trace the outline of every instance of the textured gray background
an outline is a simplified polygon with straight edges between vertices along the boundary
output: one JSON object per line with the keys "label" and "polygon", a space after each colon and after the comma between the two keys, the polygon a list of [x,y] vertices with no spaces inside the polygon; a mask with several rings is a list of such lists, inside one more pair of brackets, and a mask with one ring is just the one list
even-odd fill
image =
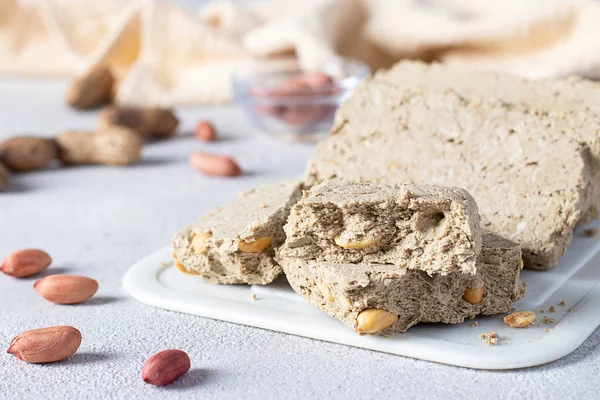
{"label": "textured gray background", "polygon": [[[300,175],[313,146],[286,144],[258,134],[244,119],[237,108],[179,110],[183,131],[189,131],[200,117],[213,119],[225,139],[216,144],[202,144],[185,134],[171,141],[147,145],[142,165],[129,168],[87,167],[49,170],[14,177],[8,192],[0,194],[0,258],[16,249],[28,247],[45,248],[56,260],[47,273],[73,273],[89,275],[100,282],[99,294],[85,305],[57,306],[42,299],[31,289],[35,278],[22,280],[0,275],[0,350],[7,347],[13,337],[24,330],[59,324],[70,324],[81,330],[84,338],[79,352],[68,360],[50,365],[29,365],[0,351],[0,399],[143,398],[246,398],[253,399],[298,398],[340,399],[345,398],[444,398],[481,399],[487,398],[574,399],[598,398],[600,385],[600,329],[595,332],[577,351],[563,359],[545,366],[523,370],[496,372],[474,371],[363,350],[151,308],[129,299],[121,287],[122,276],[132,263],[168,243],[175,230],[201,214],[233,198],[239,190],[267,182]],[[97,114],[72,112],[63,103],[64,81],[0,80],[0,139],[18,132],[49,135],[66,128],[93,128]],[[181,348],[191,356],[193,369],[177,382],[163,389],[145,385],[140,376],[142,364],[151,354],[167,348]],[[199,176],[186,163],[190,151],[202,149],[235,155],[248,175],[241,178],[220,180]]]}

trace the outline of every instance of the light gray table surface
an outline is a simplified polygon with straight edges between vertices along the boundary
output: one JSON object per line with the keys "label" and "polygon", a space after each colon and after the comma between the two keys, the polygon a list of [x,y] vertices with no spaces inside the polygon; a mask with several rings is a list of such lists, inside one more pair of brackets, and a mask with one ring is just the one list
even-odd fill
{"label": "light gray table surface", "polygon": [[[313,145],[284,143],[258,133],[235,107],[178,109],[182,122],[179,136],[173,140],[146,145],[141,164],[126,169],[96,166],[49,170],[13,176],[8,191],[0,194],[0,258],[19,248],[38,247],[50,252],[55,262],[45,274],[68,273],[89,275],[100,282],[98,295],[83,305],[61,306],[44,301],[31,287],[36,278],[18,280],[0,275],[0,347],[7,348],[12,338],[22,331],[52,325],[68,324],[79,328],[84,338],[78,353],[65,361],[46,365],[30,365],[0,351],[0,399],[64,399],[107,398],[124,399],[194,398],[255,399],[306,398],[328,399],[441,398],[482,399],[488,398],[567,399],[600,398],[600,330],[596,330],[578,350],[557,362],[534,368],[501,372],[469,370],[308,339],[148,307],[129,298],[120,284],[124,273],[137,260],[167,244],[177,229],[218,205],[233,199],[240,190],[290,177],[300,176]],[[96,112],[72,112],[62,100],[67,83],[60,81],[0,79],[0,140],[16,133],[31,133],[50,136],[64,129],[92,129],[97,116]],[[169,387],[155,388],[141,380],[141,366],[150,355],[167,348],[179,348],[189,353],[193,370]],[[186,160],[194,149],[232,154],[247,173],[241,178],[220,179],[204,177],[194,172]],[[223,140],[213,144],[198,143],[189,133],[197,120],[206,118],[215,122]]]}

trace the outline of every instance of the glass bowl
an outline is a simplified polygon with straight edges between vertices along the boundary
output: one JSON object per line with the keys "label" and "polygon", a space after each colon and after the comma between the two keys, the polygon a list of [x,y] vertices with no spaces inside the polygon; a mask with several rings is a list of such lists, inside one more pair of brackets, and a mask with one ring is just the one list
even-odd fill
{"label": "glass bowl", "polygon": [[282,139],[305,140],[315,140],[327,134],[332,124],[335,113],[338,107],[351,93],[360,81],[371,73],[368,66],[360,61],[340,58],[330,62],[319,72],[303,72],[294,61],[264,62],[253,62],[245,64],[237,70],[234,76],[234,98],[243,108],[249,119],[262,131]]}

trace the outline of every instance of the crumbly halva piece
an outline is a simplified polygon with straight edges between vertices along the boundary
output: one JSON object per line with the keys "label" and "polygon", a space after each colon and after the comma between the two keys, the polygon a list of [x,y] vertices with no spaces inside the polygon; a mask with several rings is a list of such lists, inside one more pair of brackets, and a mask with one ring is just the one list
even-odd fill
{"label": "crumbly halva piece", "polygon": [[487,233],[483,238],[483,246],[478,259],[476,275],[456,273],[443,276],[439,274],[431,276],[422,271],[403,269],[387,264],[339,264],[304,260],[296,258],[279,256],[279,261],[292,288],[312,304],[357,332],[388,336],[402,332],[419,322],[461,323],[467,318],[473,318],[479,314],[490,315],[507,312],[523,292],[519,276],[522,264],[520,247],[514,243]]}
{"label": "crumbly halva piece", "polygon": [[496,99],[504,103],[523,106],[530,109],[534,109],[562,119],[570,125],[571,130],[555,131],[560,134],[567,135],[589,146],[594,161],[591,165],[593,170],[592,203],[590,208],[583,210],[579,223],[583,224],[597,217],[600,198],[600,83],[577,77],[533,80],[504,72],[479,70],[444,64],[427,64],[416,61],[402,61],[388,71],[379,71],[375,76],[375,80],[391,85],[398,91],[410,91],[435,90],[439,91],[452,90],[462,97],[477,101],[484,99]]}
{"label": "crumbly halva piece", "polygon": [[588,145],[570,137],[573,126],[564,114],[556,115],[495,101],[470,101],[453,92],[414,92],[400,90],[381,79],[372,78],[359,86],[339,110],[330,136],[319,144],[307,168],[307,181],[312,184],[335,178],[349,180],[455,186],[466,189],[476,200],[481,217],[481,226],[484,230],[512,240],[521,245],[526,266],[536,269],[549,269],[555,266],[570,242],[575,225],[594,208],[594,161]]}
{"label": "crumbly halva piece", "polygon": [[214,210],[178,232],[173,240],[175,264],[181,271],[200,275],[204,280],[219,284],[266,284],[272,282],[281,272],[281,268],[274,260],[275,248],[283,243],[285,239],[283,228],[291,207],[301,196],[301,184],[294,181],[267,185],[242,193],[236,201]]}
{"label": "crumbly halva piece", "polygon": [[403,268],[422,270],[429,274],[458,272],[476,274],[476,259],[481,247],[480,219],[475,201],[464,189],[427,185],[392,185],[334,180],[328,180],[304,192],[303,198],[292,207],[285,229],[287,238],[280,251],[282,256],[336,263],[368,263],[393,264]]}
{"label": "crumbly halva piece", "polygon": [[479,335],[479,337],[483,342],[485,345],[492,346],[496,345],[498,342],[499,337],[497,332],[495,331],[489,331]]}

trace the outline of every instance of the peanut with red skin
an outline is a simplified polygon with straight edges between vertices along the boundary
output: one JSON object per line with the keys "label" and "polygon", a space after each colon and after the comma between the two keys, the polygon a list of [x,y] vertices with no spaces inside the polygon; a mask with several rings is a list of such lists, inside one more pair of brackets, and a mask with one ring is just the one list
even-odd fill
{"label": "peanut with red skin", "polygon": [[142,377],[145,382],[157,386],[163,386],[171,383],[187,373],[191,366],[191,362],[188,355],[184,351],[173,349],[169,349],[157,353],[147,360],[142,370]]}
{"label": "peanut with red skin", "polygon": [[200,121],[196,127],[195,131],[195,135],[199,140],[203,141],[208,142],[216,140],[216,131],[214,127],[210,122],[206,121]]}
{"label": "peanut with red skin", "polygon": [[232,177],[238,176],[242,174],[241,168],[239,166],[232,158],[225,156],[213,154],[196,152],[190,156],[190,163],[197,171],[209,176]]}
{"label": "peanut with red skin", "polygon": [[26,331],[20,334],[13,339],[7,352],[13,355],[19,359],[31,363],[47,363],[59,361],[71,356],[76,352],[80,345],[82,339],[81,332],[75,328],[70,326],[55,326],[51,327]]}
{"label": "peanut with red skin", "polygon": [[12,253],[5,258],[0,268],[1,271],[8,275],[19,278],[29,277],[38,273],[44,270],[52,263],[52,259],[48,253],[38,249],[24,249]]}
{"label": "peanut with red skin", "polygon": [[34,289],[44,298],[49,301],[59,304],[77,304],[85,301],[92,297],[97,291],[99,286],[96,280],[84,276],[70,275],[57,275],[59,274],[45,277],[35,282]]}

